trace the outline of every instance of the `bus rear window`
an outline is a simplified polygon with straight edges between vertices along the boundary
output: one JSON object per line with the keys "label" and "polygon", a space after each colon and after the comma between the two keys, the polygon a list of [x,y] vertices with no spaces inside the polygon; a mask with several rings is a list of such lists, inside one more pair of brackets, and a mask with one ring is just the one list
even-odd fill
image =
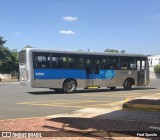
{"label": "bus rear window", "polygon": [[22,64],[26,64],[26,51],[23,51],[19,53],[19,63]]}

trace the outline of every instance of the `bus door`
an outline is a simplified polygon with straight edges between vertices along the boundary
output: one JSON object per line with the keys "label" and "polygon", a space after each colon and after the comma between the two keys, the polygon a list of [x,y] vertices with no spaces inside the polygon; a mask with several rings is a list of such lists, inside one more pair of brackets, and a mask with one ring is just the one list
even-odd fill
{"label": "bus door", "polygon": [[86,58],[85,61],[86,78],[86,86],[95,86],[99,87],[100,83],[100,64],[98,59],[93,59],[89,58],[91,59]]}
{"label": "bus door", "polygon": [[141,59],[140,59],[138,60],[137,61],[137,85],[145,85],[146,83],[146,61]]}

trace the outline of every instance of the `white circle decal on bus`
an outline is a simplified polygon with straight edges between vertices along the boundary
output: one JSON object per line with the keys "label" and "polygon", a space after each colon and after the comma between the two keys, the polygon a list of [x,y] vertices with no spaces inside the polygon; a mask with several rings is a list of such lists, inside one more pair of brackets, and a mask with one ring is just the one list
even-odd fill
{"label": "white circle decal on bus", "polygon": [[104,79],[113,79],[114,78],[116,74],[114,70],[103,70],[105,71],[101,71],[101,78]]}

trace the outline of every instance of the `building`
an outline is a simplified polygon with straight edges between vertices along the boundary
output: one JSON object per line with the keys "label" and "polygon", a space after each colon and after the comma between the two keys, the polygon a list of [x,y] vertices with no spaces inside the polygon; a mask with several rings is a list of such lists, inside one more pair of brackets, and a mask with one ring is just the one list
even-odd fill
{"label": "building", "polygon": [[148,58],[149,66],[150,72],[154,72],[154,66],[160,64],[160,55],[149,55]]}
{"label": "building", "polygon": [[148,55],[149,68],[150,74],[150,79],[155,79],[160,78],[160,74],[158,73],[154,73],[154,66],[160,64],[160,55]]}

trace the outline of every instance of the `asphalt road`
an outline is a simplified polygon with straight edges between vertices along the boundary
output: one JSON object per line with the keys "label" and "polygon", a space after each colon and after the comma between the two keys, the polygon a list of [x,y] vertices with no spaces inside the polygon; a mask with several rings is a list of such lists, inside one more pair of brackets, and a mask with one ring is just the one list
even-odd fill
{"label": "asphalt road", "polygon": [[73,94],[66,94],[60,93],[56,94],[52,91],[47,89],[37,88],[36,89],[29,87],[24,87],[18,84],[8,83],[10,84],[0,84],[0,120],[9,119],[23,118],[34,117],[41,117],[51,115],[68,112],[81,109],[83,108],[94,107],[100,107],[105,105],[108,104],[116,103],[120,101],[124,101],[126,98],[130,98],[139,97],[147,95],[159,93],[160,91],[160,79],[158,80],[153,80],[151,81],[149,86],[145,87],[134,87],[132,90],[128,91],[123,90],[123,88],[118,88],[114,91],[110,91],[109,89],[87,90],[77,90],[77,92]]}

